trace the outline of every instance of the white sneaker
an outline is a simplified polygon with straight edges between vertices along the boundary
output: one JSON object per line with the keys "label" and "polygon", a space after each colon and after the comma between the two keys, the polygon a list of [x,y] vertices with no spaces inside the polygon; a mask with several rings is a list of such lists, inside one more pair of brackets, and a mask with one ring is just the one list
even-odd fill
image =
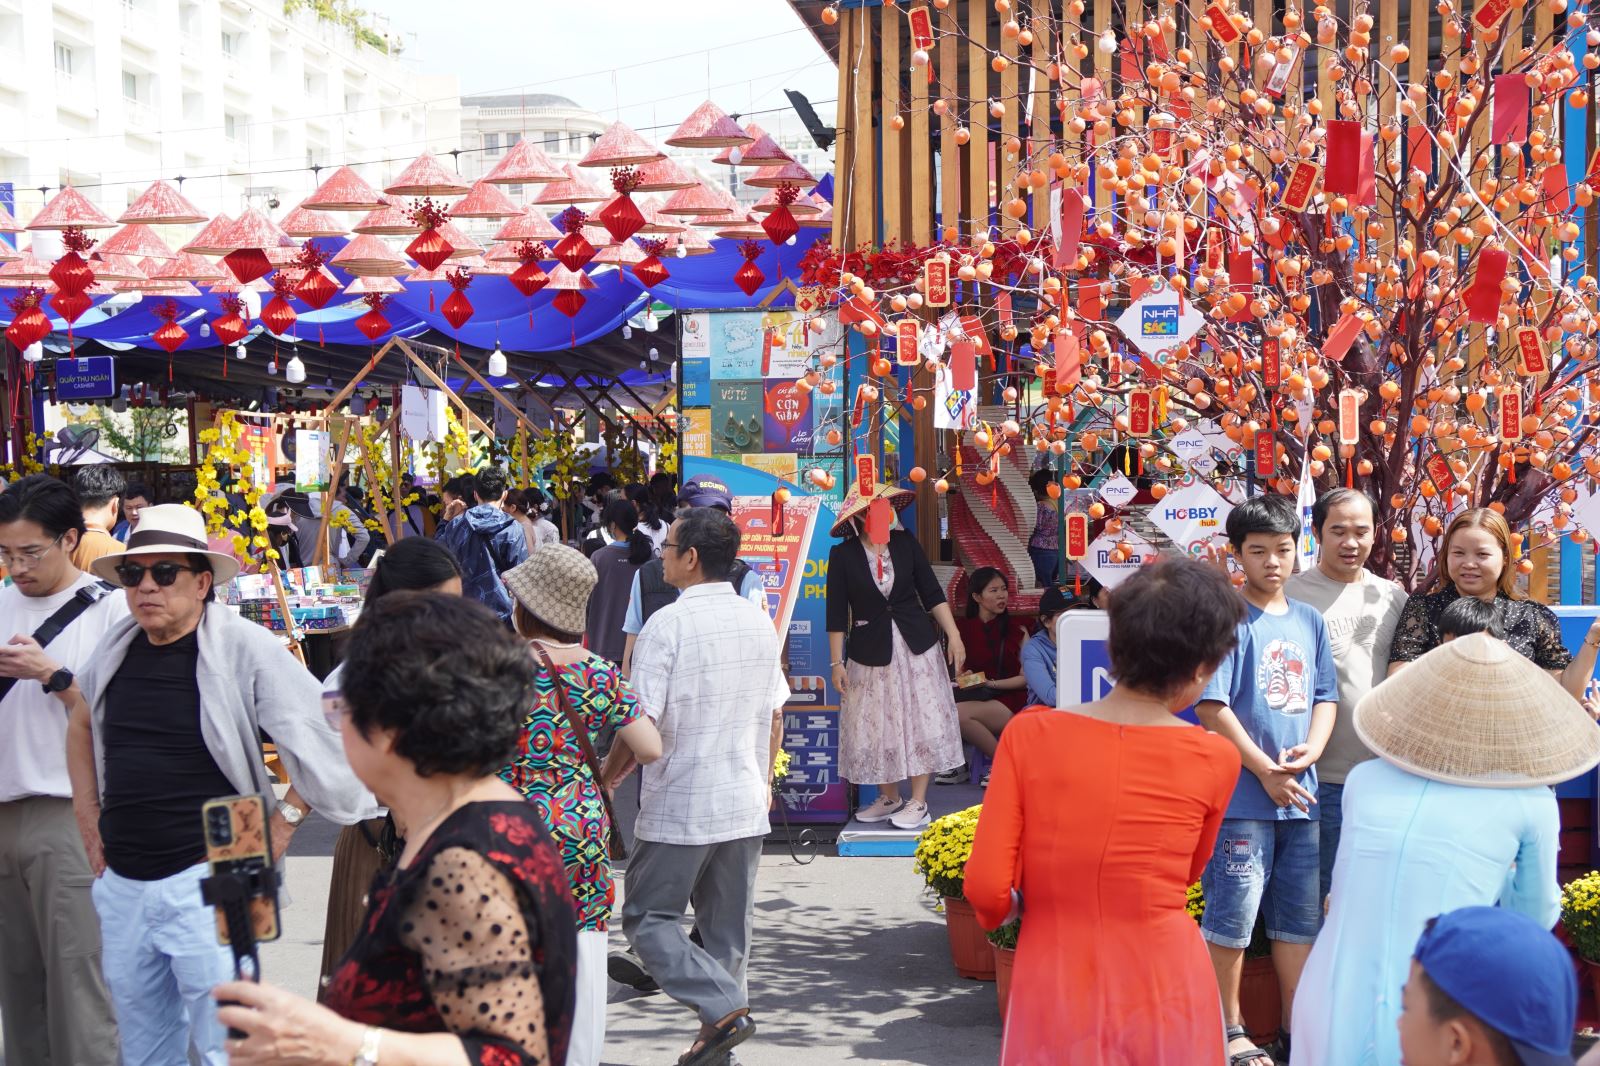
{"label": "white sneaker", "polygon": [[898,798],[892,799],[880,794],[876,800],[868,806],[858,809],[855,814],[856,820],[865,823],[879,823],[889,820],[901,807],[903,801]]}
{"label": "white sneaker", "polygon": [[913,801],[908,803],[890,818],[890,822],[895,828],[906,831],[922,829],[930,823],[930,818],[927,804]]}

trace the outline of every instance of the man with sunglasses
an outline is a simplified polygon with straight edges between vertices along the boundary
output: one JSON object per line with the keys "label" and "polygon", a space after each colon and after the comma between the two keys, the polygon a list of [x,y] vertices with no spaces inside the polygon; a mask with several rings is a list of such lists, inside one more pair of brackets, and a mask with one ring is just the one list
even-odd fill
{"label": "man with sunglasses", "polygon": [[272,793],[262,760],[260,732],[271,735],[293,784],[272,814],[268,831],[275,860],[282,857],[293,831],[312,806],[340,825],[354,823],[373,803],[349,769],[339,735],[321,715],[321,686],[269,631],[213,603],[215,584],[234,578],[240,566],[231,555],[209,550],[204,516],[183,504],[147,507],[125,550],[94,561],[94,573],[123,587],[130,618],[113,627],[69,693],[68,765],[88,851],[104,859],[93,893],[104,945],[103,969],[120,1024],[125,1062],[186,1063],[191,1042],[205,1066],[222,1066],[227,1057],[211,989],[232,976],[232,954],[218,943],[215,915],[202,901],[199,882],[207,873],[200,807],[209,799],[235,794]]}
{"label": "man with sunglasses", "polygon": [[[74,817],[72,789],[65,757],[67,725],[63,680],[85,667],[106,630],[128,616],[123,601],[73,565],[72,554],[85,530],[79,502],[68,485],[37,474],[14,483],[0,493],[0,559],[12,581],[0,594],[0,778],[0,1016],[8,1058],[16,1062],[113,1066],[117,1061],[117,1031],[101,969],[99,929],[89,888],[94,874]],[[39,632],[54,620],[55,636]]]}

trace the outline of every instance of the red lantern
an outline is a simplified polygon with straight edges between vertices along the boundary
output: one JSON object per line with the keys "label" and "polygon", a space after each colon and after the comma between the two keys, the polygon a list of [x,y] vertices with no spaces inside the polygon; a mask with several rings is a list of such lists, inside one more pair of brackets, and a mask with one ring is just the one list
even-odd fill
{"label": "red lantern", "polygon": [[297,314],[282,295],[276,295],[263,309],[260,316],[262,323],[273,333],[280,336],[286,334],[294,325],[297,319]]}
{"label": "red lantern", "polygon": [[294,294],[314,310],[323,308],[331,298],[339,292],[339,285],[319,267],[308,271],[293,289]]}
{"label": "red lantern", "polygon": [[49,275],[61,294],[75,296],[87,289],[94,281],[94,274],[88,262],[75,251],[68,251],[52,266]]}
{"label": "red lantern", "polygon": [[627,192],[622,192],[597,212],[597,217],[615,241],[620,242],[629,239],[645,225],[644,217]]}
{"label": "red lantern", "polygon": [[407,246],[406,251],[423,269],[430,271],[437,270],[456,249],[436,230],[431,228],[422,232]]}
{"label": "red lantern", "polygon": [[470,302],[462,291],[455,291],[442,302],[441,311],[445,317],[455,329],[460,329],[472,316],[474,310]]}
{"label": "red lantern", "polygon": [[765,280],[765,276],[753,261],[746,261],[734,275],[734,279],[739,288],[748,296],[753,296]]}
{"label": "red lantern", "polygon": [[48,318],[36,305],[18,312],[4,333],[8,340],[19,349],[26,349],[46,336],[51,332],[51,326]]}
{"label": "red lantern", "polygon": [[358,318],[355,323],[358,329],[373,342],[390,328],[390,324],[380,311],[374,308]]}
{"label": "red lantern", "polygon": [[211,326],[214,335],[220,343],[226,346],[236,344],[245,337],[248,331],[248,327],[244,320],[236,313],[230,313],[212,321]]}
{"label": "red lantern", "polygon": [[159,346],[170,354],[183,344],[188,339],[188,332],[175,322],[169,321],[154,332],[153,337]]}
{"label": "red lantern", "polygon": [[510,276],[511,283],[522,295],[530,297],[545,287],[549,280],[549,275],[536,261],[530,260],[518,267]]}
{"label": "red lantern", "polygon": [[788,207],[781,204],[763,218],[761,225],[770,240],[775,244],[783,244],[798,233],[798,224]]}
{"label": "red lantern", "polygon": [[575,317],[586,303],[586,297],[583,292],[569,289],[560,291],[554,299],[553,304],[557,310],[569,317]]}
{"label": "red lantern", "polygon": [[92,306],[93,300],[82,292],[72,293],[67,293],[63,291],[56,294],[50,298],[50,306],[69,324],[75,323],[76,319]]}
{"label": "red lantern", "polygon": [[228,253],[222,259],[223,264],[227,266],[241,285],[246,284],[264,276],[272,270],[272,265],[263,250],[259,248],[241,248]]}
{"label": "red lantern", "polygon": [[650,288],[668,279],[670,275],[664,265],[656,255],[651,255],[631,266],[632,273],[646,288]]}
{"label": "red lantern", "polygon": [[592,260],[596,254],[596,250],[588,240],[584,238],[580,231],[574,230],[566,235],[553,249],[553,256],[571,271],[579,271]]}

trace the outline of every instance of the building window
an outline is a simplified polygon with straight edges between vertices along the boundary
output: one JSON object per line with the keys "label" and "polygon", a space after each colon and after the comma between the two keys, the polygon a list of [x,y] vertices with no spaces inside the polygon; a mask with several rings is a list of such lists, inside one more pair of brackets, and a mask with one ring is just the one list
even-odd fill
{"label": "building window", "polygon": [[573,154],[581,153],[585,150],[582,134],[573,133],[568,135],[568,151]]}
{"label": "building window", "polygon": [[543,141],[545,149],[549,151],[559,151],[561,144],[561,133],[554,131],[549,131],[544,133]]}
{"label": "building window", "polygon": [[501,153],[501,147],[502,137],[500,133],[485,133],[483,136],[483,144],[485,156],[489,158],[498,157]]}
{"label": "building window", "polygon": [[224,133],[226,138],[231,141],[235,141],[239,139],[239,125],[237,116],[231,113],[224,113]]}
{"label": "building window", "polygon": [[139,98],[139,88],[137,76],[133,73],[125,70],[122,74],[122,88],[125,99],[136,102]]}
{"label": "building window", "polygon": [[231,59],[238,59],[241,43],[241,34],[230,31],[222,31],[221,36],[221,49],[225,56]]}
{"label": "building window", "polygon": [[54,56],[55,68],[58,73],[69,76],[73,75],[73,51],[69,46],[57,40],[54,46]]}

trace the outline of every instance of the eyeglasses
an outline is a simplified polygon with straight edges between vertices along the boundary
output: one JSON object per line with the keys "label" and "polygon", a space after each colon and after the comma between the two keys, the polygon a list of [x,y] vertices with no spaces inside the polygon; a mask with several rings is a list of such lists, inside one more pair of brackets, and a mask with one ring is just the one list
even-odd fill
{"label": "eyeglasses", "polygon": [[0,564],[14,571],[30,569],[38,565],[46,554],[61,543],[65,533],[54,538],[49,544],[42,547],[26,549],[15,553],[0,549]]}
{"label": "eyeglasses", "polygon": [[180,573],[197,573],[197,569],[168,562],[161,562],[148,567],[133,563],[122,563],[114,569],[125,588],[135,588],[142,584],[145,575],[148,571],[158,587],[172,587]]}
{"label": "eyeglasses", "polygon": [[336,732],[340,731],[342,722],[348,712],[347,704],[341,696],[324,696],[322,703],[322,708],[325,721],[330,728]]}

